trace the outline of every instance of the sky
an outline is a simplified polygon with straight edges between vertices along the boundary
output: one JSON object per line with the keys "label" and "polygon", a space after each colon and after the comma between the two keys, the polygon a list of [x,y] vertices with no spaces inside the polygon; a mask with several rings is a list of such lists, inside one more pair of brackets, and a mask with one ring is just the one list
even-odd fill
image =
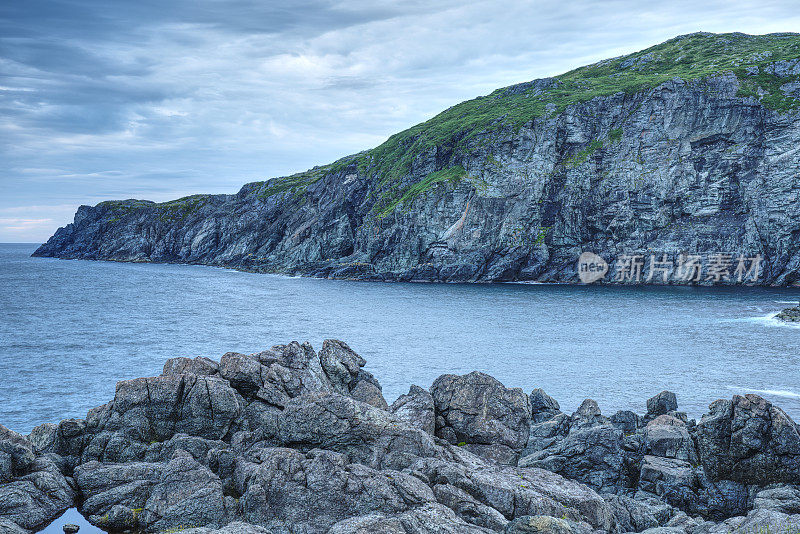
{"label": "sky", "polygon": [[139,0],[126,2],[103,0],[7,0],[0,5],[0,242],[43,242],[59,227],[71,222],[77,206],[112,199],[141,198],[160,202],[195,193],[234,193],[246,182],[298,172],[380,144],[390,135],[425,120],[452,105],[512,84],[561,73],[576,67],[639,50],[679,35],[697,31],[763,33],[800,30],[800,11],[795,1],[554,1],[351,1]]}

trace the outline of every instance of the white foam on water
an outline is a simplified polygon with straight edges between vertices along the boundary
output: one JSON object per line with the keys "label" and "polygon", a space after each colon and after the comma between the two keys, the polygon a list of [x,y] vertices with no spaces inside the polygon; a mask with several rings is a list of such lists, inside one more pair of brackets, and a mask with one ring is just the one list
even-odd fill
{"label": "white foam on water", "polygon": [[756,324],[761,326],[772,327],[781,327],[795,329],[800,329],[800,323],[790,323],[774,318],[781,312],[773,312],[764,316],[741,318],[743,319],[734,319],[735,322],[747,322]]}
{"label": "white foam on water", "polygon": [[778,300],[773,302],[780,304],[789,304],[800,305],[800,301],[794,300],[796,301],[784,301]]}
{"label": "white foam on water", "polygon": [[728,389],[735,390],[745,391],[749,392],[788,398],[796,398],[800,399],[800,393],[788,390],[757,389],[751,388],[744,388],[738,387],[728,386]]}

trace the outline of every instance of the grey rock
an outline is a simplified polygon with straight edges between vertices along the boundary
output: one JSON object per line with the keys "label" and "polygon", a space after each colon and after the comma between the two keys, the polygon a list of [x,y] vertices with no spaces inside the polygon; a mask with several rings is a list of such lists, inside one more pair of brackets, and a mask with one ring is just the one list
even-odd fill
{"label": "grey rock", "polygon": [[167,376],[175,376],[183,374],[193,374],[203,376],[212,376],[218,373],[219,366],[216,362],[208,358],[198,356],[193,359],[182,357],[169,359],[165,364],[163,368],[162,375]]}
{"label": "grey rock", "polygon": [[346,453],[351,462],[358,462],[378,468],[403,468],[418,457],[433,456],[437,450],[432,437],[422,429],[410,426],[390,413],[360,401],[334,393],[318,395],[308,395],[292,399],[280,417],[278,437],[282,444],[304,450],[320,448]]}
{"label": "grey rock", "polygon": [[449,446],[444,455],[434,458],[421,458],[405,470],[433,485],[448,484],[466,492],[476,501],[496,510],[508,519],[528,515],[546,515],[563,517],[576,522],[585,522],[597,529],[612,529],[614,518],[610,508],[601,497],[587,486],[566,479],[552,472],[534,468],[523,469],[487,462],[458,447]]}
{"label": "grey rock", "polygon": [[516,518],[507,525],[504,531],[505,534],[575,534],[568,520],[542,515],[536,516],[525,516]]}
{"label": "grey rock", "polygon": [[691,530],[693,534],[728,534],[732,532],[777,533],[792,533],[800,529],[800,515],[788,515],[777,511],[762,508],[753,510],[745,516],[734,517],[719,523],[706,522]]}
{"label": "grey rock", "polygon": [[435,433],[435,416],[434,401],[432,395],[427,391],[415,385],[411,385],[408,393],[399,397],[391,406],[390,411],[398,418],[413,427],[419,428],[432,435]]}
{"label": "grey rock", "polygon": [[620,532],[640,532],[647,529],[660,526],[657,518],[653,511],[651,506],[644,502],[625,495],[606,494],[603,497],[609,505],[616,519],[616,523]]}
{"label": "grey rock", "polygon": [[511,464],[515,463],[519,453],[526,445],[530,428],[531,411],[529,399],[519,388],[507,388],[494,378],[479,372],[474,372],[467,375],[445,375],[438,377],[431,388],[437,418],[436,435],[453,443],[463,442],[475,452],[501,462]]}
{"label": "grey rock", "polygon": [[627,486],[624,453],[622,449],[623,432],[609,424],[573,428],[565,438],[557,441],[550,447],[520,458],[519,467],[536,467],[557,473],[567,478],[580,481],[599,491],[612,492],[621,487]]}
{"label": "grey rock", "polygon": [[590,425],[599,424],[605,422],[605,419],[602,414],[597,402],[592,399],[585,399],[576,411],[572,415],[573,424],[578,425]]}
{"label": "grey rock", "polygon": [[349,464],[343,454],[315,449],[306,454],[290,449],[260,449],[255,463],[246,461],[237,462],[235,479],[240,499],[242,519],[278,531],[290,528],[303,532],[326,532],[337,523],[353,517],[377,513],[392,515],[435,501],[432,489],[416,478],[396,471],[379,471],[360,464]]}
{"label": "grey rock", "polygon": [[536,388],[530,393],[529,398],[531,406],[532,422],[537,423],[547,420],[560,412],[560,407],[559,403],[540,388]]}
{"label": "grey rock", "polygon": [[721,400],[714,402],[710,407],[710,413],[703,416],[694,434],[700,459],[708,475],[712,480],[727,479],[749,484],[764,485],[779,482],[800,483],[800,430],[787,414],[764,399],[753,394],[734,396],[731,401]]}
{"label": "grey rock", "polygon": [[436,503],[427,503],[417,508],[402,513],[391,515],[378,512],[354,518],[346,519],[336,524],[329,530],[327,534],[488,534],[495,531],[467,523],[460,519],[451,509]]}
{"label": "grey rock", "polygon": [[65,524],[61,527],[65,534],[76,534],[80,529],[81,528],[77,525],[73,524]]}
{"label": "grey rock", "polygon": [[469,523],[487,528],[494,531],[502,530],[508,521],[500,512],[479,502],[465,491],[450,484],[437,484],[433,486],[434,494],[438,502],[455,511],[457,515],[465,521]]}
{"label": "grey rock", "polygon": [[647,416],[650,416],[651,418],[666,414],[672,411],[677,411],[678,407],[677,398],[674,392],[667,391],[662,391],[657,395],[647,400]]}
{"label": "grey rock", "polygon": [[20,454],[15,458],[22,460],[21,464],[12,459],[13,477],[0,484],[0,518],[7,522],[6,528],[11,532],[16,531],[15,527],[28,531],[34,531],[44,527],[74,505],[75,494],[66,477],[62,474],[57,465],[58,458],[51,455],[38,456],[28,464],[26,450],[32,450],[33,445],[19,440],[21,436],[2,427],[3,438],[0,444],[4,449],[16,451],[13,455]]}
{"label": "grey rock", "polygon": [[81,506],[81,511],[91,523],[108,530],[130,530],[141,529],[147,532],[156,532],[187,525],[210,526],[220,526],[227,523],[222,484],[218,477],[183,451],[177,451],[170,461],[163,463],[102,464],[98,462],[89,462],[78,467],[75,472],[75,481],[86,499]]}
{"label": "grey rock", "polygon": [[763,508],[768,509],[791,515],[800,514],[800,487],[796,486],[785,486],[778,485],[759,490],[755,495],[753,505],[754,509]]}
{"label": "grey rock", "polygon": [[683,460],[695,465],[699,462],[694,443],[684,422],[667,414],[658,416],[647,424],[644,435],[645,443],[645,452],[650,455]]}
{"label": "grey rock", "polygon": [[628,434],[634,433],[640,427],[642,422],[640,416],[632,411],[624,410],[620,410],[614,414],[609,418],[612,425],[617,428],[623,431],[623,433]]}

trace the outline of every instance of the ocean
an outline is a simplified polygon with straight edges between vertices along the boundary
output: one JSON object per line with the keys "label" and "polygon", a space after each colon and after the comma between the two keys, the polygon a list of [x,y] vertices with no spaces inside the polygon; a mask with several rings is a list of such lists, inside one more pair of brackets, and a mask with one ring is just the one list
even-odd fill
{"label": "ocean", "polygon": [[202,266],[75,261],[29,257],[35,244],[2,244],[0,250],[0,363],[4,377],[0,382],[0,424],[26,434],[37,424],[84,416],[89,409],[113,399],[116,381],[159,374],[168,357],[203,355],[217,360],[227,351],[250,353],[293,340],[309,341],[318,349],[325,338],[342,339],[368,360],[366,368],[378,378],[390,403],[414,384],[428,388],[438,375],[482,370],[508,385],[529,391],[539,386],[561,403],[562,411],[573,412],[585,398],[594,398],[607,416],[622,408],[644,413],[646,399],[665,389],[676,392],[680,409],[699,418],[713,400],[755,391],[800,421],[800,328],[782,324],[771,316],[800,299],[799,289],[737,288],[582,286],[530,284],[419,284],[340,281],[255,274]]}

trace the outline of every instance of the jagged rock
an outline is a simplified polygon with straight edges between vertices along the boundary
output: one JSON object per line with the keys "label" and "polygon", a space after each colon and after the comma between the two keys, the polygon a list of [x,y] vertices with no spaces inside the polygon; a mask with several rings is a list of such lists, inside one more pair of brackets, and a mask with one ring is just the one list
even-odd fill
{"label": "jagged rock", "polygon": [[675,417],[664,414],[656,417],[646,425],[644,437],[646,454],[667,458],[674,458],[688,462],[694,465],[698,463],[694,442],[691,438],[685,423]]}
{"label": "jagged rock", "polygon": [[541,515],[535,516],[525,516],[517,518],[509,523],[504,530],[504,534],[575,534],[568,521],[564,519]]}
{"label": "jagged rock", "polygon": [[433,485],[448,484],[464,491],[477,501],[496,510],[508,519],[525,515],[548,515],[562,517],[578,522],[585,522],[597,529],[611,529],[614,523],[614,517],[609,507],[598,494],[582,484],[568,480],[554,473],[534,468],[523,469],[486,462],[459,447],[450,446],[444,455],[440,455],[436,458],[421,458],[405,470]]}
{"label": "jagged rock", "polygon": [[384,513],[375,513],[364,516],[347,519],[336,524],[329,530],[327,534],[489,534],[495,531],[467,523],[460,519],[450,508],[434,503],[427,503],[417,508],[395,515],[388,515]]}
{"label": "jagged rock", "polygon": [[412,427],[419,428],[432,435],[435,433],[435,417],[434,400],[430,393],[416,385],[412,385],[409,390],[408,394],[399,396],[391,406],[390,410],[397,417]]}
{"label": "jagged rock", "polygon": [[[176,358],[167,362],[163,376],[119,382],[113,402],[91,409],[85,418],[37,426],[27,438],[0,427],[0,531],[14,534],[42,527],[76,502],[92,523],[111,530],[163,531],[194,523],[198,534],[220,528],[227,533],[431,533],[546,532],[566,528],[574,534],[629,531],[715,533],[724,528],[752,528],[760,521],[771,527],[791,527],[800,515],[800,488],[786,483],[795,475],[797,426],[783,412],[754,394],[716,403],[696,427],[668,402],[661,402],[644,417],[625,411],[605,419],[594,401],[588,400],[571,416],[558,411],[558,404],[537,389],[529,397],[479,373],[440,376],[429,393],[415,385],[387,411],[376,379],[362,369],[364,362],[342,342],[330,341],[318,355],[310,345],[295,342],[251,355],[227,353],[219,364],[201,359]],[[514,460],[518,451],[524,451],[517,467],[501,464]],[[470,443],[453,444],[460,436]]]}
{"label": "jagged rock", "polygon": [[61,472],[58,466],[60,458],[50,454],[35,456],[33,444],[24,437],[0,425],[0,473],[3,477],[0,481],[0,519],[4,521],[5,525],[0,524],[0,528],[7,529],[9,533],[21,530],[33,531],[42,528],[73,505],[75,494],[67,479]]}
{"label": "jagged rock", "polygon": [[132,530],[141,529],[147,532],[157,532],[185,525],[197,525],[217,527],[227,523],[227,514],[221,481],[214,473],[198,463],[186,451],[176,451],[172,459],[165,463],[102,464],[98,462],[89,462],[78,467],[75,471],[75,482],[87,499],[81,504],[81,511],[91,523],[109,530]]}
{"label": "jagged rock", "polygon": [[390,413],[354,399],[334,393],[319,395],[307,395],[293,399],[280,416],[278,437],[282,444],[306,450],[321,448],[346,453],[352,462],[358,462],[378,468],[392,467],[401,468],[418,457],[435,455],[436,449],[432,437],[420,428],[411,427]]}
{"label": "jagged rock", "polygon": [[539,423],[551,418],[560,412],[560,407],[559,403],[540,388],[536,388],[530,393],[529,398],[531,406],[531,419],[533,423]]}
{"label": "jagged rock", "polygon": [[689,463],[679,460],[649,456],[645,456],[642,462],[639,487],[643,490],[659,496],[664,501],[692,515],[700,515],[718,520],[744,513],[747,509],[748,491],[746,486],[738,482],[727,480],[711,481],[701,469],[693,468]]}
{"label": "jagged rock", "polygon": [[162,375],[167,376],[175,376],[183,374],[193,374],[201,376],[212,376],[218,373],[219,367],[218,363],[208,358],[199,356],[193,359],[183,357],[173,358],[167,361],[163,368]]}
{"label": "jagged rock", "polygon": [[572,423],[575,425],[593,425],[602,423],[606,421],[602,414],[597,402],[592,399],[585,399],[576,411],[572,415]]}
{"label": "jagged rock", "polygon": [[30,441],[21,435],[1,425],[0,426],[0,483],[10,482],[16,477],[28,472],[35,460],[34,447]]}
{"label": "jagged rock", "polygon": [[800,429],[783,411],[757,395],[749,394],[744,396],[734,396],[731,401],[719,400],[710,405],[710,413],[704,416],[697,426],[695,436],[699,456],[707,474],[713,480],[728,479],[750,484],[764,485],[776,482],[800,483]]}
{"label": "jagged rock", "polygon": [[521,454],[521,458],[527,456],[548,448],[568,435],[572,422],[571,416],[562,413],[558,413],[549,419],[539,423],[531,424],[528,442]]}
{"label": "jagged rock", "polygon": [[500,512],[479,502],[465,491],[450,484],[435,484],[433,487],[434,494],[438,502],[455,511],[458,516],[471,524],[484,527],[494,531],[502,530],[508,521]]}
{"label": "jagged rock", "polygon": [[474,372],[467,375],[443,375],[436,379],[431,389],[436,411],[436,435],[454,444],[464,442],[468,449],[479,455],[507,464],[515,463],[519,453],[525,446],[528,439],[531,411],[529,399],[519,388],[507,388],[494,378],[479,372]]}
{"label": "jagged rock", "polygon": [[[599,491],[613,491],[627,485],[623,451],[621,447],[623,435],[622,431],[608,424],[572,428],[566,437],[556,442],[550,447],[520,458],[518,465],[522,467],[537,467],[560,474],[567,478],[580,481]],[[580,415],[578,421],[588,421]],[[587,417],[597,417],[592,415]]]}
{"label": "jagged rock", "polygon": [[603,497],[609,505],[615,517],[617,526],[620,532],[640,532],[647,529],[660,526],[659,522],[651,507],[645,502],[623,495],[606,494]]}
{"label": "jagged rock", "polygon": [[762,508],[768,509],[791,515],[796,514],[800,514],[800,487],[796,486],[773,486],[758,491],[755,495],[753,503],[753,507],[757,509]]}
{"label": "jagged rock", "polygon": [[800,529],[800,515],[789,515],[773,510],[760,508],[753,510],[745,516],[737,516],[716,524],[711,522],[706,522],[692,529],[692,534],[729,534],[733,532],[750,533],[794,533]]}
{"label": "jagged rock", "polygon": [[662,391],[657,395],[647,400],[647,415],[651,418],[666,414],[673,411],[677,411],[678,407],[677,398],[674,392],[666,391]]}
{"label": "jagged rock", "polygon": [[628,434],[634,433],[641,425],[641,418],[634,412],[627,410],[621,410],[613,414],[609,419],[613,426],[623,431],[623,433]]}
{"label": "jagged rock", "polygon": [[242,518],[246,521],[262,525],[275,530],[288,527],[305,532],[326,532],[336,523],[355,516],[361,516],[376,512],[393,515],[435,500],[432,489],[416,478],[396,471],[379,471],[360,464],[348,464],[345,455],[329,451],[313,450],[305,454],[291,449],[262,449],[255,451],[257,463],[245,461],[237,462],[235,475],[237,492],[241,495],[240,501]]}
{"label": "jagged rock", "polygon": [[233,421],[238,417],[241,408],[235,392],[227,382],[216,378],[191,375],[180,375],[176,377],[163,376],[122,381],[118,383],[107,426],[115,430],[119,429],[127,436],[146,442],[167,440],[176,433],[183,433],[208,439],[220,439],[227,434]]}

